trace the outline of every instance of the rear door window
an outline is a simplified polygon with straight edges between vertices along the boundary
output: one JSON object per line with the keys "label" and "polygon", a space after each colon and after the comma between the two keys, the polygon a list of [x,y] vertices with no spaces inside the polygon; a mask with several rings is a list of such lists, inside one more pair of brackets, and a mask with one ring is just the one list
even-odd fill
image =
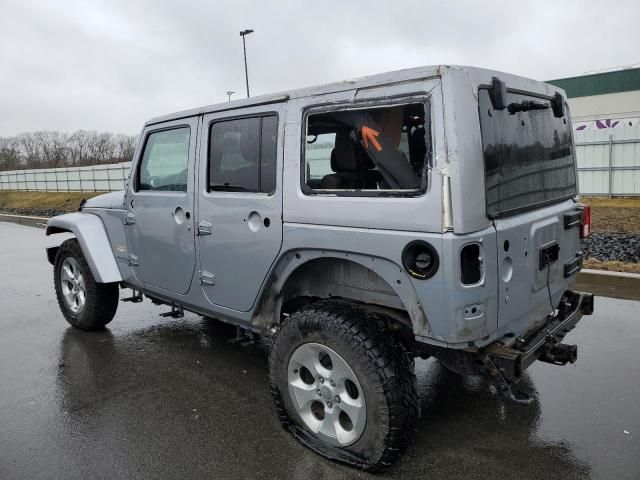
{"label": "rear door window", "polygon": [[275,190],[276,172],[277,115],[264,116],[236,119],[217,122],[212,125],[210,131],[209,166],[209,191],[254,192],[271,193]]}

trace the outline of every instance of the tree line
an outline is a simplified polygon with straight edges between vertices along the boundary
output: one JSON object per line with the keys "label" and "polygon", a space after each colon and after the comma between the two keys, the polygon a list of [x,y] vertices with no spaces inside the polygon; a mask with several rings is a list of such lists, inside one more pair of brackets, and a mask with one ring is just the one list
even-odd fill
{"label": "tree line", "polygon": [[24,133],[14,136],[0,137],[0,171],[24,169],[53,168],[96,165],[131,161],[137,142],[137,136],[80,130],[70,134],[57,131],[43,131]]}

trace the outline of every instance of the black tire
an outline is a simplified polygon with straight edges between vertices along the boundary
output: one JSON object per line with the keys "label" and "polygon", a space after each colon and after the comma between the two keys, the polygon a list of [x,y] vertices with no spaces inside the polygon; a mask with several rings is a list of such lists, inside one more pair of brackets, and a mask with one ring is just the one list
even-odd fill
{"label": "black tire", "polygon": [[[419,405],[413,368],[413,357],[391,334],[388,319],[382,315],[370,313],[352,303],[336,300],[326,300],[309,305],[294,313],[283,322],[274,339],[269,362],[272,394],[282,425],[304,444],[325,457],[369,471],[375,471],[388,467],[402,455],[411,440],[419,414]],[[306,343],[318,343],[330,348],[342,356],[360,383],[366,404],[366,422],[362,434],[354,443],[344,446],[331,445],[308,428],[294,406],[288,387],[289,360],[296,349]]]}
{"label": "black tire", "polygon": [[[119,299],[119,287],[117,283],[96,283],[89,266],[76,239],[69,239],[62,243],[57,252],[54,267],[54,282],[57,299],[60,309],[68,323],[76,328],[84,330],[94,330],[102,328],[112,320],[116,312]],[[73,311],[66,299],[62,289],[62,265],[67,258],[75,259],[83,278],[85,297],[84,306],[76,312]]]}

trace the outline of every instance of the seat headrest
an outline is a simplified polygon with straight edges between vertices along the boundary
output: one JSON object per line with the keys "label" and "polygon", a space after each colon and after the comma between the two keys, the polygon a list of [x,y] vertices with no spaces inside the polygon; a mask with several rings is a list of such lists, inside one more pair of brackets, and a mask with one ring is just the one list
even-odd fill
{"label": "seat headrest", "polygon": [[350,132],[345,130],[336,132],[335,145],[331,153],[331,168],[334,172],[357,171],[367,170],[374,168],[374,164],[363,150],[362,146],[354,141],[350,136]]}
{"label": "seat headrest", "polygon": [[334,172],[351,171],[356,171],[360,169],[353,142],[349,135],[349,131],[344,130],[336,132],[335,144],[331,154],[331,167]]}

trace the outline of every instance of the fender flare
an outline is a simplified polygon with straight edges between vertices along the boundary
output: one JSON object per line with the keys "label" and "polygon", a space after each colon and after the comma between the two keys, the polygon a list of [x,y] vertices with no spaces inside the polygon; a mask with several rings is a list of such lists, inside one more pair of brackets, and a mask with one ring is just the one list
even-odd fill
{"label": "fender flare", "polygon": [[[323,258],[331,258],[356,263],[376,274],[388,284],[403,304],[412,323],[414,332],[422,334],[429,330],[428,319],[409,277],[400,266],[386,259],[367,255],[335,250],[326,250],[302,248],[289,250],[280,255],[274,268],[271,272],[259,297],[257,312],[253,320],[259,322],[267,320],[255,318],[260,316],[265,302],[279,298],[285,285],[293,273],[301,267],[311,261]],[[279,310],[281,305],[275,307]]]}
{"label": "fender flare", "polygon": [[[100,217],[93,214],[78,212],[53,217],[47,222],[46,235],[69,232],[75,236],[79,243],[96,282],[103,283],[121,282],[123,280],[110,244],[106,230]],[[55,254],[59,246],[46,248],[49,261],[53,264],[55,260]]]}

